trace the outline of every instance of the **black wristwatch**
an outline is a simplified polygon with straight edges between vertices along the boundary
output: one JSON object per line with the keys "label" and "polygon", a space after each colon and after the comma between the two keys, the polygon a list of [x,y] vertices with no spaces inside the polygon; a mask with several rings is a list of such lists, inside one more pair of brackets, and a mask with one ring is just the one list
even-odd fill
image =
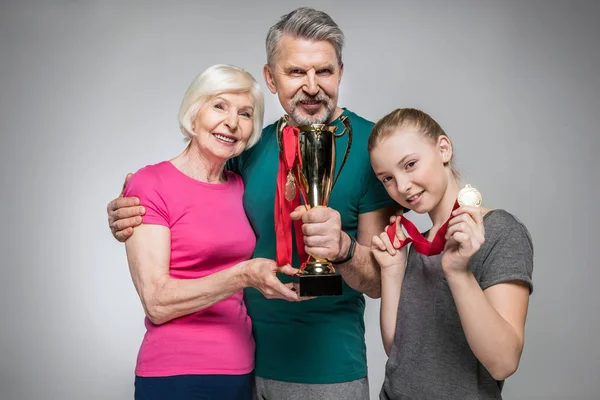
{"label": "black wristwatch", "polygon": [[346,255],[343,259],[334,261],[330,261],[334,264],[342,264],[347,262],[353,257],[356,245],[356,240],[353,236],[349,235],[348,235],[351,241],[348,251]]}

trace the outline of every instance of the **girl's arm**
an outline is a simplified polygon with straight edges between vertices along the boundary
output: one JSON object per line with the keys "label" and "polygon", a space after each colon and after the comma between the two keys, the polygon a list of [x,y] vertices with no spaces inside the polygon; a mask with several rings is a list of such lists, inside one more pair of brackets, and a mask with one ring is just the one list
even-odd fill
{"label": "girl's arm", "polygon": [[276,278],[276,271],[292,275],[297,271],[289,266],[278,268],[274,261],[265,259],[254,259],[242,262],[234,266],[202,278],[194,279],[172,279],[169,274],[170,256],[170,231],[168,227],[160,225],[143,224],[133,229],[134,233],[126,242],[127,257],[132,278],[146,314],[153,324],[162,324],[176,318],[199,311],[227,298],[245,288],[251,286],[256,288],[268,298],[278,298],[294,301],[298,300],[298,295]]}
{"label": "girl's arm", "polygon": [[524,344],[524,331],[529,299],[529,287],[522,282],[501,283],[482,290],[472,273],[469,271],[463,274],[448,274],[446,277],[454,299],[467,340],[472,351],[485,368],[489,371],[493,378],[500,381],[509,377],[517,370]]}
{"label": "girl's arm", "polygon": [[[383,344],[386,353],[389,357],[393,345],[398,315],[398,309],[403,281],[406,269],[407,251],[406,247],[398,251],[392,244],[386,232],[388,227],[386,226],[383,232],[378,236],[373,236],[371,244],[371,252],[380,266],[381,270],[381,292],[380,315],[380,325]],[[396,223],[396,238],[393,243],[397,248],[400,240],[405,240],[406,238],[399,224],[400,218],[392,217],[392,223]]]}
{"label": "girl's arm", "polygon": [[383,344],[387,356],[390,355],[394,339],[398,315],[398,309],[405,270],[404,266],[399,265],[381,269],[381,293],[380,316],[380,325]]}
{"label": "girl's arm", "polygon": [[[529,299],[529,286],[517,278],[509,281],[490,286],[484,292],[468,266],[472,255],[478,251],[485,240],[485,232],[483,222],[483,211],[474,207],[464,206],[454,211],[448,226],[446,247],[442,257],[442,268],[453,296],[465,335],[471,349],[477,358],[496,380],[504,380],[515,372],[518,367],[524,343],[524,329]],[[515,271],[512,264],[532,264],[532,253],[520,252],[513,246],[519,239],[494,243],[494,248],[503,262],[496,267],[488,254],[485,263],[492,263],[487,267],[494,273],[502,274],[503,269]],[[511,231],[516,234],[518,227]]]}

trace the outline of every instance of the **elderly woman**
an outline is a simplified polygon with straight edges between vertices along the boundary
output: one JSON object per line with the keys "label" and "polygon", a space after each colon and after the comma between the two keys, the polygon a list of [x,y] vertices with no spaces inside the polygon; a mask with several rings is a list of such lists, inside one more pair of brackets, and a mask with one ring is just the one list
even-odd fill
{"label": "elderly woman", "polygon": [[137,196],[146,210],[142,224],[134,229],[134,233],[125,243],[131,275],[145,312],[146,333],[138,355],[135,384],[135,399],[236,399],[251,399],[254,362],[254,344],[251,325],[243,300],[242,288],[255,287],[268,297],[296,301],[298,296],[276,278],[276,272],[293,274],[297,271],[288,265],[279,267],[270,259],[251,259],[255,245],[255,236],[244,211],[242,201],[244,185],[240,176],[224,170],[225,162],[257,143],[260,138],[264,111],[263,95],[258,84],[248,72],[228,65],[215,65],[197,76],[186,92],[179,113],[179,125],[190,144],[181,154],[171,160],[144,167],[131,177],[125,189],[125,196]]}

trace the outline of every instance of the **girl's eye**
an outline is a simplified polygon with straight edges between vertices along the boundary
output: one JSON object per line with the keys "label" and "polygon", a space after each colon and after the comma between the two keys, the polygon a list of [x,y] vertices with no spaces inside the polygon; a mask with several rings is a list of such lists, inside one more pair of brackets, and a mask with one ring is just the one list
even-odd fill
{"label": "girl's eye", "polygon": [[408,169],[412,168],[416,165],[417,161],[412,161],[406,164],[406,168]]}
{"label": "girl's eye", "polygon": [[382,180],[382,184],[383,182],[384,184],[388,182],[392,179],[391,177],[387,176],[388,177],[384,177]]}

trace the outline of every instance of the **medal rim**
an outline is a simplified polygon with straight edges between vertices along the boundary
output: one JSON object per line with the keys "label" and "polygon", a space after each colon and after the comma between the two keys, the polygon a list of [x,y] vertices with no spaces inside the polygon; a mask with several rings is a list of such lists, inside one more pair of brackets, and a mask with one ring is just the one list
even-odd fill
{"label": "medal rim", "polygon": [[[457,199],[460,206],[472,206],[477,207],[481,206],[482,202],[482,196],[480,192],[475,188],[470,185],[467,185],[459,191],[458,197]],[[471,204],[467,202],[465,202],[464,198],[466,193],[470,193],[470,192],[475,194],[477,201],[473,204]]]}

